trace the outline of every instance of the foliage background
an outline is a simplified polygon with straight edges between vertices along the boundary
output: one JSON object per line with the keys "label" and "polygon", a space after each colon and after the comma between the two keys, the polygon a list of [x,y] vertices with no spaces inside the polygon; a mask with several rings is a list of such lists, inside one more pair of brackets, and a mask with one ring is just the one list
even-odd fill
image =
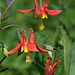
{"label": "foliage background", "polygon": [[[19,9],[29,9],[34,8],[34,0],[15,0],[14,2],[8,10],[6,14],[5,13],[5,17],[8,16],[9,16],[6,20],[2,20],[0,27],[1,28],[7,25],[14,24],[15,24],[19,25],[24,28],[27,32],[29,38],[30,28],[33,28],[35,37],[35,41],[38,42],[46,44],[49,44],[57,48],[61,53],[54,51],[55,53],[55,59],[58,58],[58,60],[62,60],[62,62],[58,65],[54,75],[66,75],[65,73],[64,68],[64,49],[66,49],[67,53],[69,53],[66,58],[70,60],[67,64],[69,63],[70,68],[69,70],[69,74],[66,74],[69,75],[74,75],[75,73],[74,68],[75,70],[75,58],[74,60],[75,54],[75,22],[75,13],[74,15],[75,9],[75,0],[49,0],[50,2],[48,6],[48,9],[59,10],[57,9],[62,9],[63,11],[61,15],[51,16],[48,15],[48,19],[44,19],[44,23],[45,27],[42,31],[37,30],[38,21],[39,20],[34,18],[34,12],[31,12],[25,15],[16,10]],[[35,63],[34,63],[30,64],[29,63],[25,63],[25,56],[24,52],[21,56],[17,57],[16,58],[17,53],[16,51],[16,53],[9,55],[9,57],[4,60],[0,65],[0,70],[6,68],[6,67],[10,67],[10,69],[4,72],[0,73],[0,75],[44,75],[44,69],[45,68],[41,68],[46,66],[45,65],[48,55],[44,55],[40,53],[35,53],[31,54],[33,59]],[[9,51],[15,47],[19,42],[18,31],[17,27],[12,27],[5,29],[1,31],[0,32],[0,41],[4,43],[5,43],[8,48]],[[6,8],[11,0],[4,0],[0,0],[0,4],[1,12],[2,14]],[[3,53],[0,47],[0,60],[4,57]],[[63,45],[63,42],[65,39],[66,43],[66,44]],[[39,45],[40,47],[45,48],[45,47]],[[70,36],[70,40],[66,40],[69,38]],[[67,32],[69,33],[68,35],[66,34]],[[70,49],[71,48],[70,52],[68,49]],[[36,63],[38,63],[41,65],[36,64]],[[43,66],[40,68],[40,65]],[[39,2],[39,0],[38,0],[38,4]],[[64,37],[63,35],[64,32]],[[8,3],[6,2],[8,1]],[[63,29],[62,27],[63,25]],[[70,41],[72,42],[69,42]]]}

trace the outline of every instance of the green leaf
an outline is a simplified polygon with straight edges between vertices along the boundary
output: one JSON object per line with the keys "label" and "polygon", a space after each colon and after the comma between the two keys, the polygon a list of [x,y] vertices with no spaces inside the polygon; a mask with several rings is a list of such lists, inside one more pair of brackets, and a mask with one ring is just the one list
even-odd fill
{"label": "green leaf", "polygon": [[62,25],[60,28],[62,35],[63,42],[64,52],[64,69],[66,73],[66,75],[69,75],[70,69],[70,62],[71,58],[70,60],[71,56],[71,40],[68,35],[66,31],[63,27]]}
{"label": "green leaf", "polygon": [[72,50],[71,54],[72,52],[71,57],[71,64],[70,71],[70,75],[74,75],[75,73],[75,42],[73,43],[72,44],[72,48],[71,52]]}

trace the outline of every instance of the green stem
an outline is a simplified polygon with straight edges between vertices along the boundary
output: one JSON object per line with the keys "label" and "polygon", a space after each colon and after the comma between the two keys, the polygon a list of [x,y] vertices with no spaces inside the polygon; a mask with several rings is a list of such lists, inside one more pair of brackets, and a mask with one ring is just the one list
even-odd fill
{"label": "green stem", "polygon": [[0,10],[0,25],[1,23],[1,8]]}
{"label": "green stem", "polygon": [[6,56],[0,61],[0,64],[5,60]]}
{"label": "green stem", "polygon": [[42,0],[40,0],[40,9],[42,6]]}
{"label": "green stem", "polygon": [[6,68],[0,71],[0,73],[4,72],[9,69],[11,68],[9,67],[10,68]]}
{"label": "green stem", "polygon": [[3,47],[4,45],[4,43],[0,42],[2,45]]}

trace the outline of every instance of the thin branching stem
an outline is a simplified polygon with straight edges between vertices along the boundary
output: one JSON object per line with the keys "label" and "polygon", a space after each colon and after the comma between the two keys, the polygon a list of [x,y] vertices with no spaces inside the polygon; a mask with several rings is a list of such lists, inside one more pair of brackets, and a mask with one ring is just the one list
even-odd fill
{"label": "thin branching stem", "polygon": [[6,9],[3,14],[2,17],[3,18],[8,9],[12,4],[15,0],[12,0],[11,2]]}
{"label": "thin branching stem", "polygon": [[34,43],[39,44],[46,46],[45,47],[48,45],[36,42]]}
{"label": "thin branching stem", "polygon": [[18,27],[23,30],[24,30],[21,26],[17,25],[8,25],[0,29],[1,30],[2,30],[6,28],[14,26]]}
{"label": "thin branching stem", "polygon": [[2,45],[3,47],[4,45],[4,43],[0,42]]}
{"label": "thin branching stem", "polygon": [[2,70],[1,69],[0,73],[4,72],[9,69],[11,68],[6,68]]}
{"label": "thin branching stem", "polygon": [[0,64],[5,60],[6,56],[0,61]]}
{"label": "thin branching stem", "polygon": [[54,56],[54,51],[52,51],[53,56],[52,59],[52,64],[53,66]]}

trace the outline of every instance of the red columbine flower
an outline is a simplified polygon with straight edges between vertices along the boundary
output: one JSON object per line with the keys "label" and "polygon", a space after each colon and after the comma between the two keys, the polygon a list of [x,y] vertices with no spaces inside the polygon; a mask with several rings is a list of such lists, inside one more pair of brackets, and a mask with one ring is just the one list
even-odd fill
{"label": "red columbine flower", "polygon": [[[31,57],[30,57],[30,53],[32,51],[32,52],[36,52],[37,50],[36,49],[33,49],[34,50],[30,49],[28,50],[28,44],[25,37],[24,37],[24,31],[19,32],[21,33],[21,36],[20,37],[21,40],[20,41],[22,42],[16,45],[16,47],[12,50],[8,52],[6,54],[12,54],[12,53],[15,53],[18,50],[18,55],[17,56],[21,55],[23,52],[26,53],[26,62],[28,62],[31,63],[33,60],[31,59]],[[18,49],[19,49],[19,50]]]}
{"label": "red columbine flower", "polygon": [[46,62],[45,71],[45,75],[53,75],[59,62],[61,62],[61,60],[59,61],[58,62],[56,58],[56,61],[51,67],[50,62],[51,58],[49,58]]}
{"label": "red columbine flower", "polygon": [[44,1],[43,5],[40,10],[38,6],[37,0],[35,0],[35,8],[34,9],[26,10],[17,10],[24,14],[26,14],[32,11],[35,11],[35,18],[39,17],[40,18],[49,18],[47,17],[47,13],[50,15],[57,15],[61,13],[61,10],[49,10],[48,11],[47,6],[49,2],[48,0],[47,1],[45,4],[45,0]]}
{"label": "red columbine flower", "polygon": [[26,10],[17,10],[24,14],[26,14],[32,11],[35,11],[35,18],[38,18],[39,16],[39,21],[42,23],[38,23],[41,25],[39,25],[39,29],[42,30],[44,28],[42,19],[47,18],[48,18],[47,14],[48,12],[48,14],[54,16],[52,15],[57,15],[61,13],[61,10],[48,10],[47,8],[49,1],[47,0],[46,4],[45,1],[46,0],[44,0],[43,5],[40,10],[37,2],[37,0],[35,0],[35,8],[34,9]]}
{"label": "red columbine flower", "polygon": [[[15,53],[18,50],[18,55],[17,56],[21,55],[23,52],[26,53],[26,62],[32,63],[31,62],[34,61],[31,59],[31,57],[30,57],[30,52],[37,52],[39,50],[41,53],[46,54],[49,52],[37,46],[37,44],[36,43],[34,43],[34,34],[33,34],[33,30],[31,28],[30,39],[29,39],[29,43],[27,43],[26,38],[24,37],[24,31],[21,31],[21,35],[20,38],[21,40],[20,41],[22,42],[16,45],[16,47],[12,50],[4,54],[12,54]],[[19,50],[18,49],[19,49]]]}

